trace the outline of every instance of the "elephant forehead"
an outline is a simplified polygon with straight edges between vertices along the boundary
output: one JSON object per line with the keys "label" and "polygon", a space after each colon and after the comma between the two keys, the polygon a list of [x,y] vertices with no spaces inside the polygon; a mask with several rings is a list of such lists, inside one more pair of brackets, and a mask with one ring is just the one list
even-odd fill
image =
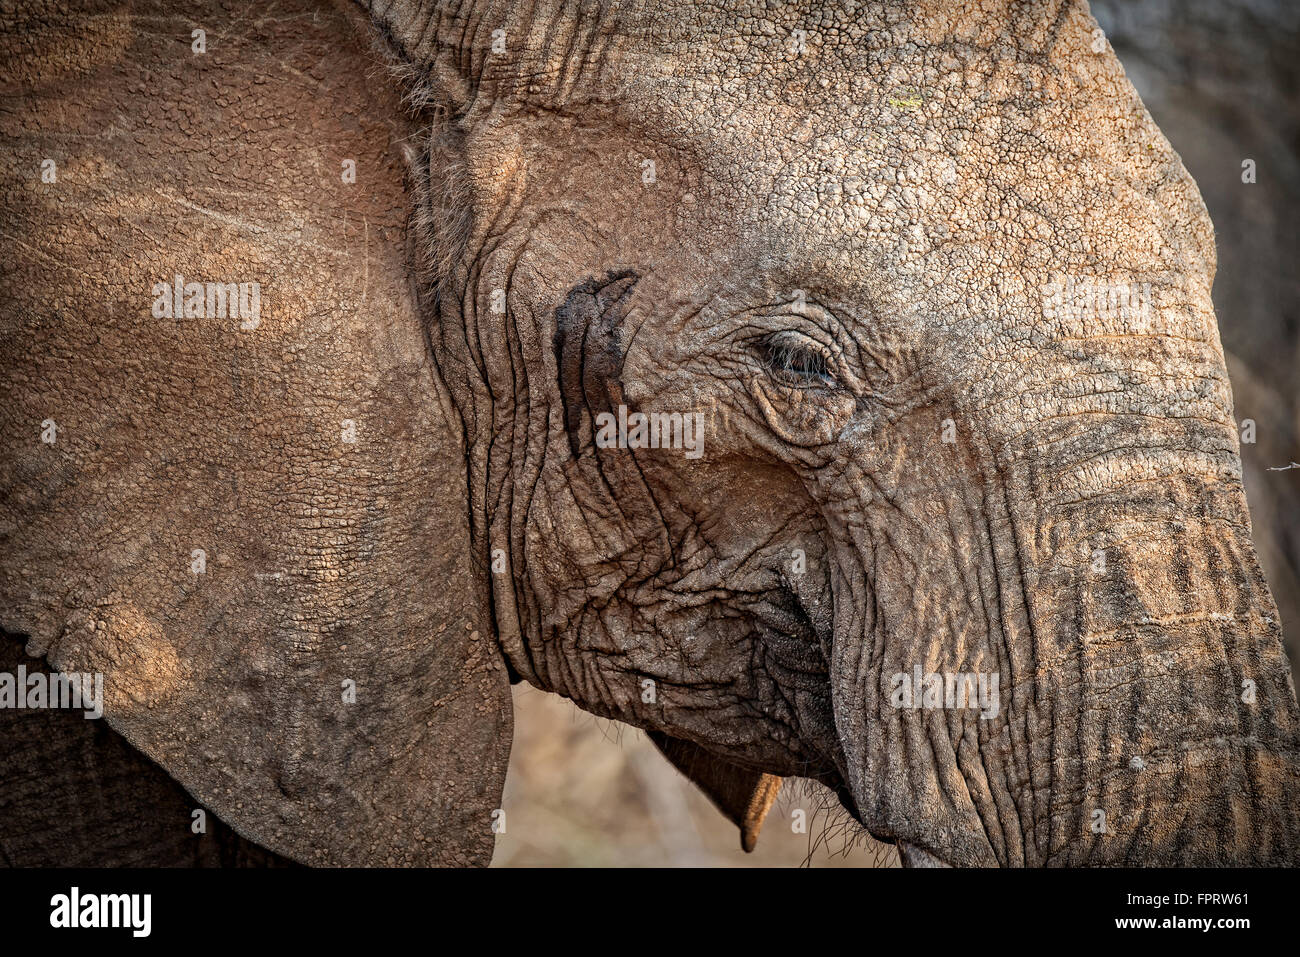
{"label": "elephant forehead", "polygon": [[885,263],[890,274],[905,266],[929,267],[929,257],[957,247],[1023,248],[1016,261],[1059,267],[1108,261],[1146,268],[1169,268],[1164,247],[1175,240],[1170,226],[1187,223],[1200,215],[1193,186],[1158,131],[1149,124],[1108,141],[1088,142],[1071,133],[1072,124],[1090,121],[1045,104],[1033,115],[1022,112],[975,115],[936,101],[923,119],[902,118],[872,108],[810,112],[789,120],[778,135],[756,141],[751,130],[777,128],[778,117],[736,114],[735,128],[714,133],[703,161],[714,186],[710,197],[732,208],[749,236],[769,231],[785,246],[792,240],[820,256],[851,250],[860,261]]}
{"label": "elephant forehead", "polygon": [[769,11],[665,3],[623,7],[606,22],[583,22],[569,42],[558,44],[556,26],[487,66],[488,72],[528,68],[524,104],[575,108],[584,101],[616,102],[624,120],[645,133],[647,154],[666,164],[682,158],[705,176],[711,215],[724,215],[735,228],[726,234],[765,244],[796,271],[863,286],[871,272],[907,301],[959,265],[965,283],[1001,280],[1012,268],[1039,286],[1055,273],[1213,272],[1212,233],[1198,194],[1174,152],[1155,126],[1086,11],[1049,4],[971,4],[964,14],[934,5],[851,5],[826,11],[795,3]]}
{"label": "elephant forehead", "polygon": [[[909,243],[978,241],[997,222],[1001,240],[1051,240],[1056,231],[1089,232],[1094,257],[1152,245],[1164,223],[1162,186],[1188,177],[1128,84],[1111,92],[1078,93],[1034,66],[991,65],[993,71],[1014,74],[1015,83],[978,82],[958,68],[909,84],[856,75],[844,80],[859,91],[850,97],[819,90],[785,103],[777,95],[780,77],[752,77],[714,89],[688,80],[647,89],[639,114],[656,118],[668,143],[681,144],[716,179],[718,193],[753,218],[785,226],[782,232],[825,230],[836,240],[878,231],[894,237],[910,225]],[[1190,196],[1185,194],[1174,213],[1186,221]]]}
{"label": "elephant forehead", "polygon": [[[628,170],[652,157],[664,167],[688,164],[700,176],[661,177],[658,187],[638,192],[634,205],[676,207],[671,247],[690,257],[769,275],[772,283],[870,307],[883,314],[1001,329],[1016,316],[1042,319],[1043,286],[1071,282],[1118,287],[1148,283],[1167,287],[1162,301],[1184,316],[1205,317],[1214,266],[1213,233],[1196,187],[1149,115],[1083,5],[1050,3],[854,4],[823,10],[808,2],[769,7],[662,3],[621,5],[567,29],[548,18],[517,48],[512,30],[502,56],[486,64],[488,76],[524,75],[527,86],[514,85],[529,117],[597,102],[614,110],[625,130],[640,130],[644,153],[629,152]],[[736,256],[718,257],[727,245],[743,247]],[[673,202],[687,192],[706,202]]]}
{"label": "elephant forehead", "polygon": [[501,32],[501,52],[482,58],[483,81],[526,116],[614,105],[624,125],[642,131],[650,157],[669,164],[679,158],[699,167],[710,182],[707,197],[748,237],[770,234],[774,246],[806,251],[813,262],[847,251],[860,265],[880,264],[883,275],[931,269],[933,250],[995,246],[1002,254],[986,257],[992,276],[1013,261],[1029,269],[1140,268],[1169,270],[1213,263],[1211,233],[1198,194],[1170,146],[1151,120],[1085,6],[1060,2],[882,3],[699,4],[659,0],[588,9],[557,2],[516,6]]}

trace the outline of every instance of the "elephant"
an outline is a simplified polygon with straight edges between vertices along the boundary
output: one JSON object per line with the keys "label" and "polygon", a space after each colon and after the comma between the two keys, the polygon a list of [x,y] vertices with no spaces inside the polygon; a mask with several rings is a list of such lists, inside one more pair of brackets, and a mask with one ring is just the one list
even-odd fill
{"label": "elephant", "polygon": [[[1213,230],[1195,184],[1139,99],[1083,0],[695,4],[678,0],[366,0],[355,6],[290,0],[267,13],[208,1],[182,16],[156,0],[86,0],[74,9],[4,11],[4,222],[0,623],[35,669],[100,677],[108,738],[82,717],[1,710],[7,740],[0,848],[21,865],[52,806],[100,832],[125,816],[187,827],[189,800],[230,830],[201,862],[469,866],[490,862],[512,734],[510,686],[521,681],[644,731],[753,843],[784,778],[829,787],[858,826],[915,866],[1282,865],[1300,857],[1300,716],[1277,611],[1252,544],[1232,395],[1210,295],[1216,264]],[[86,772],[149,781],[141,806],[41,764],[63,734],[96,754]],[[186,840],[150,835],[119,852],[135,861],[196,856]]]}
{"label": "elephant", "polygon": [[1300,325],[1293,319],[1300,296],[1300,279],[1289,266],[1300,256],[1300,239],[1289,226],[1290,213],[1300,196],[1300,171],[1290,145],[1300,134],[1300,112],[1286,92],[1300,82],[1300,70],[1294,57],[1261,55],[1262,51],[1295,49],[1300,43],[1300,8],[1253,0],[1225,4],[1192,0],[1172,6],[1093,0],[1092,9],[1148,108],[1197,182],[1215,227],[1218,258],[1214,297],[1239,422],[1244,429],[1253,421],[1255,442],[1242,441],[1244,481],[1254,527],[1254,544],[1283,619],[1284,643],[1294,671],[1300,659],[1300,487],[1288,465],[1300,455],[1300,418],[1296,414],[1296,398],[1300,393]]}

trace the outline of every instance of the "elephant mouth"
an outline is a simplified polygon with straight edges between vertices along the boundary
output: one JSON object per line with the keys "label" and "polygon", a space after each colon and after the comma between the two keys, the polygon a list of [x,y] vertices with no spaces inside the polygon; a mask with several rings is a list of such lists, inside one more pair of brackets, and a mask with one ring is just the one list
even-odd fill
{"label": "elephant mouth", "polygon": [[901,865],[905,868],[951,868],[952,865],[944,861],[936,855],[922,847],[900,840],[897,843]]}
{"label": "elephant mouth", "polygon": [[864,831],[881,843],[894,845],[899,855],[899,865],[904,869],[923,868],[937,868],[950,869],[956,866],[935,851],[919,843],[898,837],[873,832],[866,824],[863,819],[851,790],[841,785],[834,789],[843,807]]}
{"label": "elephant mouth", "polygon": [[761,600],[751,605],[749,611],[758,628],[765,648],[773,660],[783,670],[827,680],[829,672],[825,650],[829,644],[830,621],[819,622],[815,607],[811,608],[792,586],[784,583],[777,588],[764,594]]}

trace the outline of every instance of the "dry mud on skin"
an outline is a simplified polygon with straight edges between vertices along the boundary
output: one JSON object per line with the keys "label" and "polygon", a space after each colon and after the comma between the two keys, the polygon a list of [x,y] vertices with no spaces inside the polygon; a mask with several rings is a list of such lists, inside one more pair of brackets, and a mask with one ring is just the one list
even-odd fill
{"label": "dry mud on skin", "polygon": [[[0,712],[22,744],[1,756],[0,843],[8,857],[84,851],[92,834],[121,862],[483,865],[487,863],[736,863],[767,813],[757,861],[894,864],[897,852],[869,842],[836,857],[845,802],[871,832],[906,847],[909,864],[1204,864],[1293,862],[1300,843],[1300,725],[1276,608],[1256,557],[1285,584],[1296,567],[1286,480],[1267,472],[1295,392],[1270,337],[1239,336],[1245,360],[1224,359],[1215,322],[1213,229],[1193,180],[1079,4],[887,5],[809,18],[797,4],[764,15],[670,3],[625,5],[596,21],[510,5],[427,23],[413,4],[321,8],[294,0],[269,12],[211,3],[179,15],[162,4],[91,4],[0,13],[0,54],[15,67],[0,84],[0,214],[7,245],[0,382],[0,623],[10,634],[6,661],[105,674],[105,725]],[[1001,679],[980,708],[896,700],[900,681],[927,673]],[[236,289],[245,315],[175,315],[174,277]],[[1123,289],[1136,312],[1067,308],[1075,288]],[[205,844],[175,839],[194,803],[220,823]],[[39,773],[54,740],[93,781]],[[628,416],[649,413],[676,438],[638,444]],[[1268,434],[1242,455],[1233,402]],[[39,846],[54,811],[86,828]],[[469,44],[505,21],[504,54]],[[1253,543],[1242,479],[1258,500]],[[630,725],[616,751],[603,735]]]}

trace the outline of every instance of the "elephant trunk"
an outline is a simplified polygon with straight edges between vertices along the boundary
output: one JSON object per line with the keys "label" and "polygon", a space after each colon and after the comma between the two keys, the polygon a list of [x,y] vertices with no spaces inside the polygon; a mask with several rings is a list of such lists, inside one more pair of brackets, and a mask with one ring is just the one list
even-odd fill
{"label": "elephant trunk", "polygon": [[[1129,501],[1097,532],[1067,521],[1078,533],[1061,542],[1066,560],[1046,558],[1022,562],[1026,580],[1034,580],[1028,608],[1036,661],[1019,698],[1013,688],[1010,721],[1038,731],[1027,743],[1034,749],[1034,775],[1023,790],[1032,803],[1031,820],[1039,822],[1026,863],[1200,865],[1286,863],[1300,846],[1300,756],[1296,700],[1276,612],[1248,537],[1244,503],[1231,487],[1214,495],[1209,484],[1183,480],[1135,486],[1119,497]],[[1236,517],[1223,515],[1224,492],[1240,506]],[[1074,555],[1073,539],[1087,543]]]}
{"label": "elephant trunk", "polygon": [[[1213,865],[1294,863],[1300,842],[1300,719],[1276,610],[1254,553],[1232,428],[1113,418],[1108,427],[1061,415],[1049,426],[1000,443],[989,429],[946,447],[944,467],[908,468],[908,496],[892,493],[888,475],[876,467],[865,510],[908,504],[889,521],[857,522],[858,532],[842,543],[833,573],[837,618],[832,653],[835,708],[855,810],[872,833],[899,841],[907,860],[969,864],[1054,865],[1117,864]],[[1105,435],[1106,446],[1084,456],[1077,447]]]}

